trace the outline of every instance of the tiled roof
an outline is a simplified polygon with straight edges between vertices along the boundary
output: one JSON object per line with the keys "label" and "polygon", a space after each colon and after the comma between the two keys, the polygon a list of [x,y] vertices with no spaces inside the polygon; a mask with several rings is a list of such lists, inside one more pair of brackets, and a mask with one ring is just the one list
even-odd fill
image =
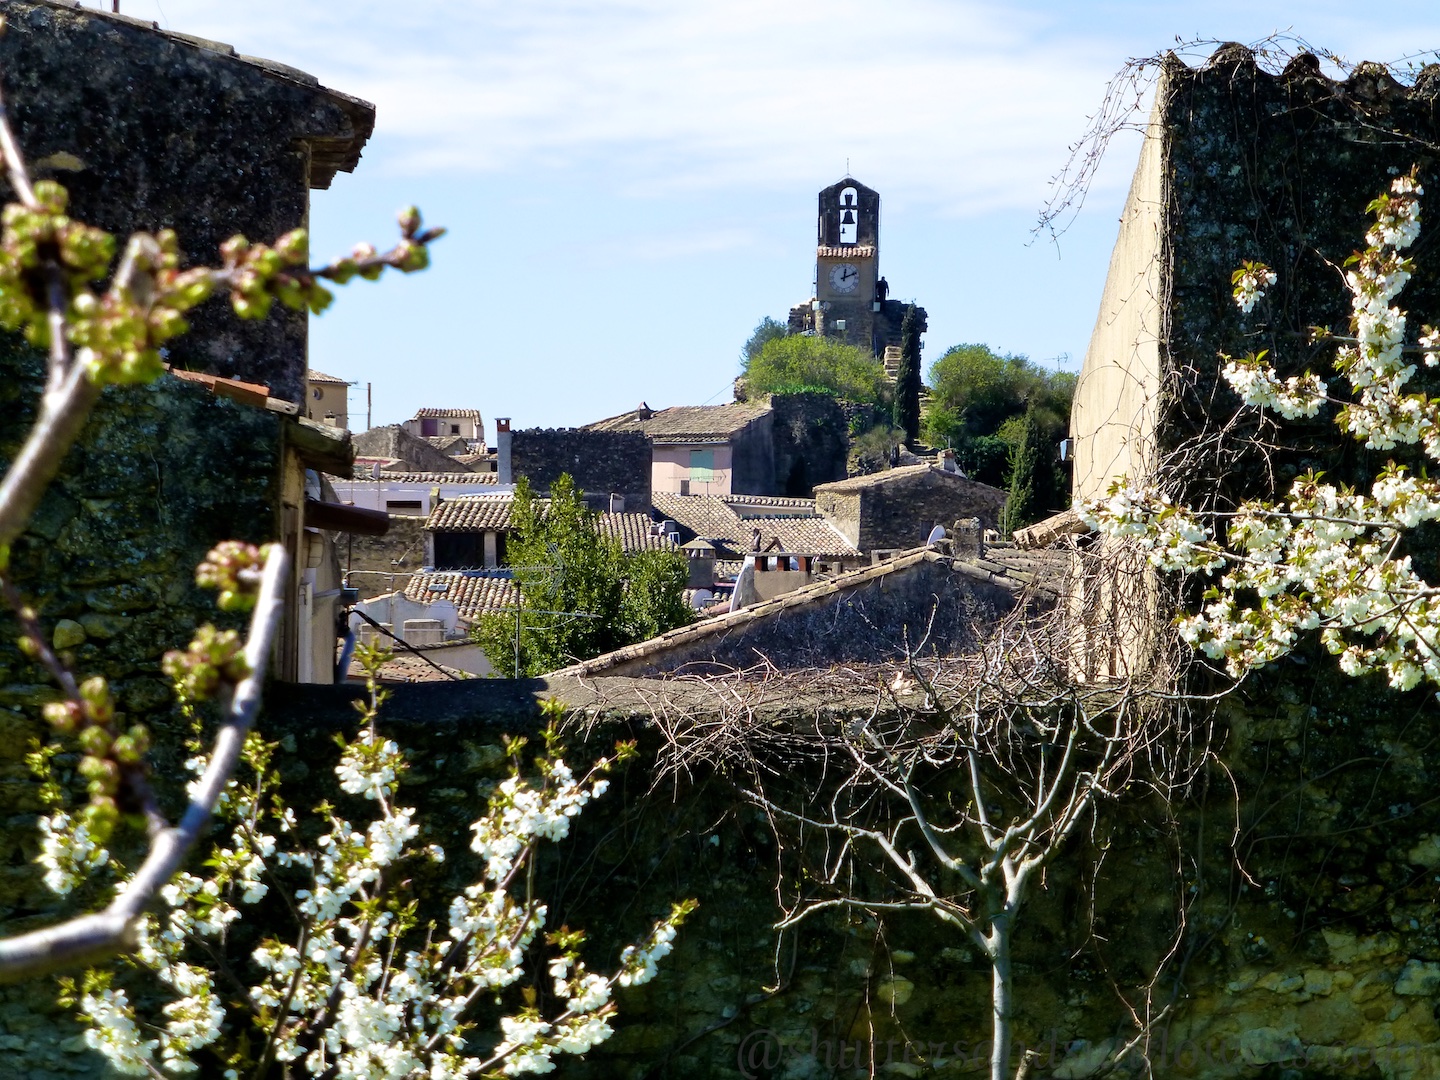
{"label": "tiled roof", "polygon": [[677,546],[666,536],[656,535],[653,530],[654,522],[649,515],[641,513],[602,513],[599,518],[599,525],[602,533],[620,542],[622,549],[628,553],[657,550],[678,550]]}
{"label": "tiled roof", "polygon": [[348,385],[347,381],[310,368],[307,372],[307,381],[313,383],[343,385]]}
{"label": "tiled roof", "polygon": [[[860,552],[815,510],[813,500],[747,496],[680,495],[655,491],[651,498],[657,515],[673,520],[686,531],[716,544],[722,558],[739,558],[750,550],[753,529],[760,528],[762,549],[778,539],[780,550],[802,554],[812,554],[836,557],[856,557]],[[791,510],[790,514],[770,515],[740,514],[736,508],[737,503],[741,506],[767,506],[779,510]],[[798,513],[808,508],[809,514]]]}
{"label": "tiled roof", "polygon": [[874,257],[877,249],[871,245],[857,245],[825,246],[817,246],[817,257],[830,257],[834,258],[847,257],[865,258]]}
{"label": "tiled roof", "polygon": [[[761,549],[836,557],[858,557],[860,552],[823,517],[818,516],[813,518],[781,517],[743,519],[743,524],[752,529],[758,527],[761,531]],[[771,548],[772,541],[778,541],[778,548]],[[749,533],[745,538],[748,545]]]}
{"label": "tiled roof", "polygon": [[518,601],[518,590],[510,578],[499,574],[467,571],[418,573],[412,576],[405,590],[406,597],[417,602],[428,602],[445,598],[453,603],[460,618],[471,622],[480,615],[505,610],[514,610]]}
{"label": "tiled roof", "polygon": [[801,511],[808,515],[817,513],[814,499],[737,494],[718,496],[740,517],[759,516],[786,516],[779,513],[753,513],[751,508],[776,511],[785,510]]}
{"label": "tiled roof", "polygon": [[369,466],[356,463],[354,482],[370,482],[431,483],[439,486],[454,485],[472,486],[477,485],[494,485],[498,483],[498,473],[449,472],[437,473],[420,472],[416,473],[388,472],[382,471],[378,480],[372,476]]}
{"label": "tiled roof", "polygon": [[816,490],[845,492],[858,491],[904,479],[923,475],[927,472],[959,482],[975,484],[979,485],[979,481],[971,481],[960,474],[946,471],[928,463],[923,462],[918,464],[901,466],[816,486]]}
{"label": "tiled roof", "polygon": [[1014,543],[985,544],[983,557],[971,561],[991,571],[999,567],[1009,576],[1028,575],[1034,582],[1055,593],[1062,593],[1066,580],[1074,572],[1073,552],[1063,548],[1043,550],[1026,550]]}
{"label": "tiled roof", "polygon": [[431,408],[419,408],[412,419],[444,418],[451,417],[479,420],[481,416],[480,411],[475,409],[453,409]]}
{"label": "tiled roof", "polygon": [[[513,497],[508,494],[464,496],[444,501],[432,511],[425,528],[432,531],[464,532],[506,531],[511,528],[510,515]],[[667,537],[652,535],[653,520],[643,513],[602,513],[597,516],[601,534],[617,539],[626,553],[654,550],[679,550]],[[547,500],[536,500],[541,507],[547,506]]]}
{"label": "tiled roof", "polygon": [[587,430],[626,431],[640,431],[658,442],[722,442],[772,410],[766,402],[732,402],[721,406],[681,406],[654,411],[646,418],[637,410],[587,425]]}
{"label": "tiled roof", "polygon": [[[389,659],[382,665],[378,674],[380,683],[414,683],[458,681],[480,678],[472,673],[443,664],[434,656],[435,664],[429,663],[406,650],[397,648]],[[350,682],[364,682],[366,675],[363,665],[357,660],[352,660],[347,674]]]}
{"label": "tiled roof", "polygon": [[[513,497],[507,494],[464,496],[443,501],[433,509],[425,527],[431,531],[465,532],[502,531],[510,528],[510,515]],[[478,479],[485,474],[470,474]]]}
{"label": "tiled roof", "polygon": [[647,641],[619,649],[555,672],[554,676],[590,677],[638,660],[643,661],[714,636],[729,634],[755,622],[782,617],[785,613],[825,604],[841,594],[927,562],[942,564],[958,575],[999,586],[1017,594],[1036,585],[1028,575],[1009,572],[1004,568],[986,566],[983,561],[947,557],[928,549],[917,549],[878,563],[806,585],[769,600],[672,630]]}

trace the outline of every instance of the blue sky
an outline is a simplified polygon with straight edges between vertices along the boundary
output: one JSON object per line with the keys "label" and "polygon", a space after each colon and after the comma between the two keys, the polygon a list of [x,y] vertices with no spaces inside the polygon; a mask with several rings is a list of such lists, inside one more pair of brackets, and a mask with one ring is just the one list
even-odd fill
{"label": "blue sky", "polygon": [[122,11],[306,69],[330,86],[377,103],[377,129],[357,170],[311,200],[315,256],[331,257],[359,240],[389,241],[395,209],[411,201],[452,233],[435,247],[433,269],[410,279],[351,285],[328,314],[312,323],[311,366],[361,384],[351,392],[352,427],[364,426],[365,382],[374,383],[374,423],[399,422],[420,406],[470,406],[523,427],[577,425],[647,403],[654,407],[728,401],[742,343],[761,316],[780,318],[811,293],[816,192],[849,171],[883,195],[880,264],[896,295],[927,307],[926,363],[954,343],[976,341],[1052,364],[1078,367],[1086,346],[1139,139],[1125,132],[1113,140],[1084,208],[1058,244],[1031,236],[1038,213],[1113,75],[1129,58],[1154,54],[1185,38],[1256,40],[1286,30],[1352,60],[1392,60],[1440,46],[1440,6],[1404,0],[1377,8],[1337,3],[1136,2],[987,4],[950,0],[603,0],[409,0],[329,0],[122,0]]}

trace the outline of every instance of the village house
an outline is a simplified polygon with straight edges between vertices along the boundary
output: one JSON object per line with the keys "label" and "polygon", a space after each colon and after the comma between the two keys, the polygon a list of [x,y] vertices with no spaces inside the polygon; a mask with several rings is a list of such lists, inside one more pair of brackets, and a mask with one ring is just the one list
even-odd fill
{"label": "village house", "polygon": [[585,430],[599,432],[624,432],[644,434],[652,445],[650,490],[687,495],[747,494],[809,497],[815,484],[844,478],[848,442],[846,417],[836,399],[823,393],[773,394],[714,406],[678,406],[654,411],[643,403],[638,409],[590,424]]}
{"label": "village house", "polygon": [[471,452],[482,452],[486,450],[483,419],[478,409],[467,409],[420,408],[413,417],[401,425],[409,434],[422,438],[436,438],[457,437],[465,440]]}
{"label": "village house", "polygon": [[305,414],[307,418],[343,429],[348,429],[348,393],[349,385],[346,381],[309,368],[306,375]]}
{"label": "village house", "polygon": [[[506,539],[512,528],[510,515],[514,495],[508,493],[472,495],[440,500],[432,510],[426,522],[428,565],[439,571],[502,567],[506,565]],[[619,542],[623,551],[678,550],[678,544],[669,536],[658,533],[649,514],[617,509],[598,513],[597,522],[601,534]]]}
{"label": "village house", "polygon": [[986,529],[996,529],[1007,495],[1000,490],[967,478],[954,466],[954,458],[941,453],[936,462],[907,465],[818,486],[815,492],[815,507],[850,544],[872,556],[879,552],[906,550],[924,543],[934,526],[948,527],[957,520],[978,518]]}

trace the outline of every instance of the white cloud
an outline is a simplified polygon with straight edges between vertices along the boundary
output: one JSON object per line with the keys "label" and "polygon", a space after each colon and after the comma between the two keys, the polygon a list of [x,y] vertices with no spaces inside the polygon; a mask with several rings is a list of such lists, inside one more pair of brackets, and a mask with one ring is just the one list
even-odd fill
{"label": "white cloud", "polygon": [[382,165],[389,172],[480,172],[576,167],[600,160],[603,181],[643,193],[732,186],[787,191],[850,168],[894,197],[909,195],[967,211],[995,205],[1035,205],[1064,145],[1083,128],[1085,106],[1098,98],[1115,60],[1070,44],[1033,45],[1044,24],[1038,17],[957,0],[912,0],[883,4],[858,0],[737,0],[719,5],[653,0],[414,3],[402,9],[376,3],[319,4],[309,0],[250,0],[241,11],[182,0],[133,0],[125,10],[144,15],[163,7],[169,26],[210,35],[311,71],[330,84],[376,102],[381,129],[400,138],[403,152]]}
{"label": "white cloud", "polygon": [[[1129,54],[1151,52],[1199,25],[1214,33],[1253,38],[1303,16],[1310,39],[1388,58],[1413,50],[1436,18],[1413,0],[1398,7],[1426,17],[1387,19],[1383,28],[1357,20],[1343,5],[1173,4],[1118,4],[1030,9],[964,0],[745,0],[415,0],[402,7],[376,0],[249,0],[243,5],[184,0],[125,0],[125,10],[311,70],[330,85],[375,101],[392,153],[368,166],[403,175],[594,169],[597,184],[635,194],[667,194],[696,189],[797,190],[851,170],[894,200],[918,200],[954,214],[1037,207],[1113,73]],[[1107,167],[1101,186],[1124,186],[1129,160]]]}

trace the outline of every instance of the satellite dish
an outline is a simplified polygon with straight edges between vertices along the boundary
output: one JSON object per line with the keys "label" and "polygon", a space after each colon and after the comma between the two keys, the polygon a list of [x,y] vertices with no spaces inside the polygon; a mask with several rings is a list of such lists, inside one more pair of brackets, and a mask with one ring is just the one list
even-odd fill
{"label": "satellite dish", "polygon": [[931,531],[925,543],[927,547],[933,546],[947,537],[946,529],[941,525],[937,524]]}

